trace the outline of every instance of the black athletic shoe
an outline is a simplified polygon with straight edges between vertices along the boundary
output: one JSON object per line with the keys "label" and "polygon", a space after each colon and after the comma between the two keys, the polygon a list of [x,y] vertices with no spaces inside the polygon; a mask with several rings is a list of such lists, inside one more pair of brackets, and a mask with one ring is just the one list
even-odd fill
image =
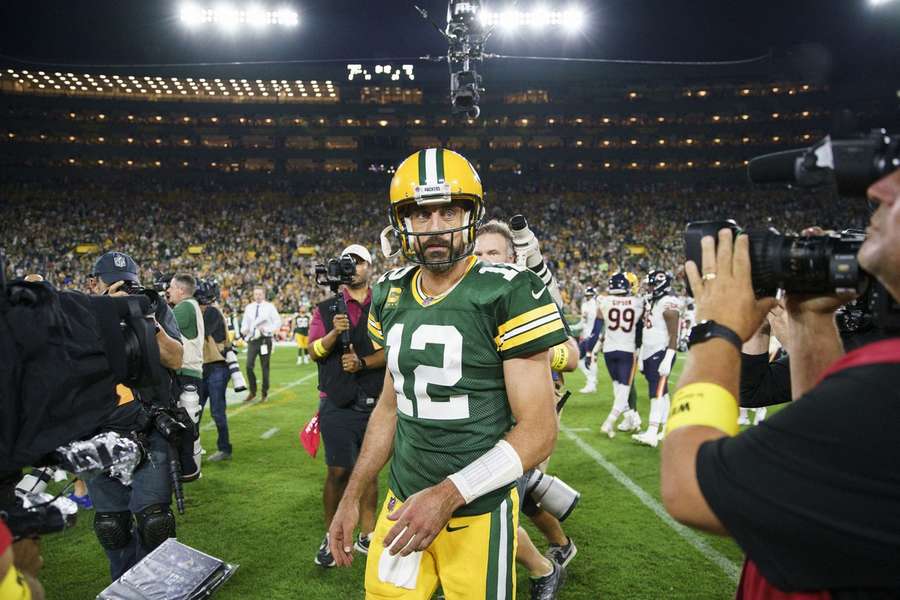
{"label": "black athletic shoe", "polygon": [[553,565],[553,571],[549,574],[543,577],[537,578],[531,578],[531,600],[555,600],[559,591],[562,587],[564,583],[566,574],[565,568],[552,561]]}
{"label": "black athletic shoe", "polygon": [[334,567],[336,563],[329,547],[329,537],[327,533],[319,548],[314,560],[315,564],[327,568]]}
{"label": "black athletic shoe", "polygon": [[566,568],[577,553],[577,549],[572,539],[568,537],[568,543],[562,546],[554,544],[550,544],[545,556],[558,565]]}
{"label": "black athletic shoe", "polygon": [[358,552],[363,555],[367,555],[368,554],[371,538],[371,534],[363,536],[359,533],[357,539],[354,544],[354,549]]}

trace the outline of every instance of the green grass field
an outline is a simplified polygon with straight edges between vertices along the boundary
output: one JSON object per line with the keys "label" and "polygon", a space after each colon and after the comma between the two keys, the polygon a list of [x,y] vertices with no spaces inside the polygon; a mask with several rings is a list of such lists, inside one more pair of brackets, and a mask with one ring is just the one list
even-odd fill
{"label": "green grass field", "polygon": [[[321,450],[317,459],[309,458],[298,441],[298,431],[315,412],[317,405],[315,365],[295,366],[296,350],[279,346],[273,356],[271,397],[265,405],[229,406],[229,423],[235,455],[230,463],[204,464],[202,480],[185,486],[187,513],[178,517],[178,540],[241,567],[216,596],[221,600],[363,598],[364,561],[357,559],[351,569],[321,569],[312,561],[324,532],[321,497],[325,468]],[[564,411],[562,431],[549,470],[583,493],[580,505],[563,525],[580,550],[569,567],[568,580],[559,597],[566,600],[691,598],[689,599],[733,598],[742,555],[733,541],[694,533],[676,525],[660,511],[658,481],[659,451],[634,444],[626,434],[609,441],[598,430],[611,405],[611,386],[602,364],[599,393],[588,396],[574,392]],[[43,541],[45,564],[41,577],[51,600],[91,599],[109,583],[106,559],[92,532],[92,514],[82,513],[76,526],[65,533],[46,537]],[[207,412],[202,427],[202,442],[211,454],[215,449],[215,430]],[[645,381],[638,375],[639,409],[645,421],[649,406]],[[526,575],[519,570],[518,598],[527,598],[530,588]],[[578,371],[567,378],[569,389],[578,390],[585,381]],[[534,528],[525,523],[540,549],[547,549]],[[674,376],[676,380],[685,360],[677,361]]]}

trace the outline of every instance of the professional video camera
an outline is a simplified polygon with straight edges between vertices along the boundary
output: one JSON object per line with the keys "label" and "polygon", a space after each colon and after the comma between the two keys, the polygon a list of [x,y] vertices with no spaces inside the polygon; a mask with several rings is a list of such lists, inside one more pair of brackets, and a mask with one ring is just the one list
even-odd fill
{"label": "professional video camera", "polygon": [[830,135],[811,147],[768,154],[751,159],[748,168],[749,179],[755,183],[785,183],[800,187],[815,187],[834,183],[842,196],[865,196],[868,186],[889,173],[900,167],[900,136],[888,134],[885,129],[875,129],[868,134],[842,139],[832,139]]}
{"label": "professional video camera", "polygon": [[348,255],[340,256],[342,257],[329,259],[326,263],[315,265],[315,278],[317,285],[329,287],[335,295],[341,285],[349,285],[356,273],[356,264],[352,256]]}
{"label": "professional video camera", "polygon": [[[338,258],[329,259],[325,264],[315,264],[315,280],[318,285],[329,287],[335,296],[335,314],[347,315],[347,307],[342,294],[338,293],[341,285],[350,285],[356,272],[356,264],[352,256],[345,254]],[[340,341],[342,353],[350,347],[350,331],[344,331],[341,335]]]}
{"label": "professional video camera", "polygon": [[126,485],[130,485],[134,471],[142,460],[142,448],[133,440],[113,432],[106,432],[82,441],[76,441],[56,449],[48,459],[54,467],[35,468],[15,486],[15,503],[0,502],[0,516],[8,525],[15,539],[56,533],[74,525],[77,513],[77,505],[67,498],[51,495],[45,492],[53,471],[58,468],[73,474],[84,480],[88,480],[102,473],[107,473]]}
{"label": "professional video camera", "polygon": [[700,240],[707,235],[715,237],[717,231],[724,228],[731,229],[735,236],[743,232],[749,236],[752,279],[754,289],[759,297],[774,296],[779,289],[797,293],[818,294],[853,291],[862,292],[867,278],[857,263],[856,255],[865,238],[864,232],[849,230],[840,233],[817,236],[782,235],[774,228],[743,231],[734,220],[720,221],[702,221],[689,223],[685,231],[685,250],[687,258],[700,266],[701,260]]}
{"label": "professional video camera", "polygon": [[[684,235],[686,257],[701,266],[700,239],[707,235],[715,236],[718,229],[729,228],[736,234],[747,233],[750,243],[751,272],[754,290],[759,297],[772,296],[780,289],[799,294],[822,294],[855,291],[860,297],[842,311],[844,326],[858,330],[871,324],[883,330],[900,330],[900,305],[880,283],[859,267],[856,254],[866,238],[864,231],[852,230],[818,236],[783,235],[773,228],[743,231],[733,220],[692,222],[688,224]],[[806,187],[834,183],[842,195],[861,195],[875,181],[900,167],[900,137],[889,135],[883,130],[876,130],[868,135],[846,139],[832,139],[828,137],[812,147],[760,156],[750,161],[749,174],[753,182],[779,182]]]}
{"label": "professional video camera", "polygon": [[168,288],[175,274],[173,273],[164,273],[157,271],[153,273],[153,289],[159,293],[164,293]]}

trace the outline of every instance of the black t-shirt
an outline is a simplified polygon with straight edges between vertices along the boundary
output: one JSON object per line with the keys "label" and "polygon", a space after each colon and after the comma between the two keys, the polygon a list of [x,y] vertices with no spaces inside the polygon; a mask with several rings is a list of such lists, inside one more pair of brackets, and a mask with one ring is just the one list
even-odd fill
{"label": "black t-shirt", "polygon": [[[219,309],[213,306],[208,306],[203,308],[203,318],[206,336],[212,338],[215,343],[222,344],[227,342],[226,326],[223,315]],[[204,363],[203,369],[204,377],[208,375],[209,369],[214,366],[226,364],[224,360]]]}
{"label": "black t-shirt", "polygon": [[814,389],[763,422],[737,436],[708,442],[700,447],[696,463],[698,483],[711,509],[769,582],[784,591],[815,590],[856,590],[864,597],[875,597],[871,588],[891,588],[900,593],[900,364],[879,364],[853,367],[831,375]]}
{"label": "black t-shirt", "polygon": [[778,358],[770,362],[768,354],[751,355],[742,353],[740,392],[740,406],[746,408],[758,408],[791,401],[791,385],[789,359],[785,351],[779,350]]}

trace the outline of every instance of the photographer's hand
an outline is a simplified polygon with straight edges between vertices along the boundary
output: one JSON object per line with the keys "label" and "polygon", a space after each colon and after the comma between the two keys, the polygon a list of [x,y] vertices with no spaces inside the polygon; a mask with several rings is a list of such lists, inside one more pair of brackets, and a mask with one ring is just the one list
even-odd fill
{"label": "photographer's hand", "polygon": [[354,373],[363,369],[362,363],[354,348],[353,344],[351,344],[347,353],[343,354],[341,358],[343,371],[350,373]]}
{"label": "photographer's hand", "polygon": [[735,331],[742,341],[747,341],[759,328],[770,309],[777,304],[774,298],[756,299],[752,285],[749,252],[749,238],[743,234],[734,241],[731,229],[723,229],[718,232],[718,248],[713,236],[705,236],[701,241],[703,272],[702,277],[697,265],[691,260],[686,263],[685,270],[696,300],[697,321],[712,320]]}
{"label": "photographer's hand", "polygon": [[338,334],[342,333],[349,330],[351,326],[349,318],[346,314],[336,314],[333,320],[334,331]]}
{"label": "photographer's hand", "polygon": [[128,293],[121,289],[125,282],[126,281],[118,281],[111,285],[106,291],[106,295],[113,297],[123,297],[128,296]]}

